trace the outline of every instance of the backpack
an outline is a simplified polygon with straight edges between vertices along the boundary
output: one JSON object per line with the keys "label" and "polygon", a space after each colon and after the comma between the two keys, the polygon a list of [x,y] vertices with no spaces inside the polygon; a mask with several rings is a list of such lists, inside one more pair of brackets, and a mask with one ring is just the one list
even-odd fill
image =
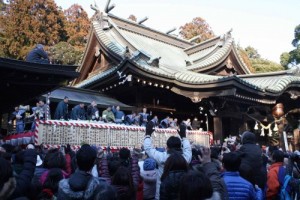
{"label": "backpack", "polygon": [[290,175],[286,175],[286,168],[282,166],[280,167],[279,168],[278,175],[278,179],[281,187],[278,195],[280,200],[292,200],[291,192],[291,188],[289,187],[289,183],[291,179],[291,177]]}

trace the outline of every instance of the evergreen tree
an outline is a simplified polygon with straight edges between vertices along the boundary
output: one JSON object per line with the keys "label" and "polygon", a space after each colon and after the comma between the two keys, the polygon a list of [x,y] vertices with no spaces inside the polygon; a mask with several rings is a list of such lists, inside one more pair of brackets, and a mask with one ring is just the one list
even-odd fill
{"label": "evergreen tree", "polygon": [[5,11],[1,14],[0,19],[2,22],[2,28],[5,41],[3,42],[2,47],[6,56],[19,59],[24,59],[30,49],[38,43],[51,46],[61,41],[67,41],[68,37],[65,28],[66,21],[62,11],[57,6],[53,0],[8,0]]}
{"label": "evergreen tree", "polygon": [[87,39],[88,32],[90,27],[90,22],[88,18],[88,16],[86,12],[81,6],[77,4],[73,4],[71,7],[64,11],[65,16],[67,20],[67,24],[66,29],[69,37],[68,42],[74,46],[81,46],[81,47],[85,46]]}

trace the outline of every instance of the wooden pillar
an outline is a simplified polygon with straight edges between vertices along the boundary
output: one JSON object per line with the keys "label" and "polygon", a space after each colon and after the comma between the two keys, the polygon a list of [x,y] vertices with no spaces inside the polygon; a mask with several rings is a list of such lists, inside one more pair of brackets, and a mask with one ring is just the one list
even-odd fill
{"label": "wooden pillar", "polygon": [[215,117],[213,118],[214,130],[214,140],[216,141],[220,140],[218,141],[222,141],[223,137],[223,133],[222,118],[220,117]]}

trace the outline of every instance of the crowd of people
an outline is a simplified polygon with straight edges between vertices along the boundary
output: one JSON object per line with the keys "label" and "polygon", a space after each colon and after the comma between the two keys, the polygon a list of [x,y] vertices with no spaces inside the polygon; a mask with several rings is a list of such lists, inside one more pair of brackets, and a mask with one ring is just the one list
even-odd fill
{"label": "crowd of people", "polygon": [[264,199],[270,200],[277,199],[292,199],[293,195],[298,194],[299,184],[295,171],[291,177],[292,168],[297,168],[298,154],[293,154],[292,158],[285,162],[285,153],[277,147],[271,146],[266,149],[260,148],[256,143],[254,134],[248,131],[243,133],[241,137],[241,144],[234,142],[225,142],[222,146],[202,147],[196,144],[191,144],[186,137],[187,127],[185,123],[181,123],[178,130],[178,136],[171,136],[166,143],[166,148],[154,148],[152,144],[152,136],[156,122],[151,120],[146,123],[145,137],[140,149],[131,150],[123,148],[118,151],[113,151],[108,147],[104,149],[84,143],[79,150],[73,151],[70,145],[54,148],[46,149],[42,144],[37,146],[30,144],[24,150],[19,146],[12,146],[5,143],[0,149],[0,199],[51,199],[71,200],[80,199],[123,200],[166,200],[192,200],[211,199],[215,200],[226,199],[251,199],[255,200]]}
{"label": "crowd of people", "polygon": [[[155,122],[155,126],[161,128],[171,128],[176,129],[178,126],[178,122],[177,118],[171,118],[168,116],[160,121],[158,120],[157,116],[153,115],[152,112],[148,112],[146,107],[143,108],[141,112],[136,112],[134,111],[127,115],[122,111],[118,105],[114,106],[108,106],[101,114],[95,101],[92,101],[87,107],[84,103],[80,103],[72,108],[69,113],[69,98],[64,96],[64,99],[58,103],[53,116],[53,119],[58,120],[74,120],[89,121],[107,123],[111,123],[127,125],[144,126],[151,120]],[[46,104],[44,100],[40,99],[32,109],[31,114],[27,115],[26,116],[26,112],[29,112],[29,106],[21,106],[15,107],[15,111],[10,114],[8,122],[10,125],[15,124],[16,129],[16,133],[20,133],[24,132],[26,122],[31,124],[30,128],[32,132],[35,128],[35,119],[43,120],[47,119],[47,120],[51,119],[50,106]],[[187,119],[185,122],[189,129],[192,129],[190,119]]]}

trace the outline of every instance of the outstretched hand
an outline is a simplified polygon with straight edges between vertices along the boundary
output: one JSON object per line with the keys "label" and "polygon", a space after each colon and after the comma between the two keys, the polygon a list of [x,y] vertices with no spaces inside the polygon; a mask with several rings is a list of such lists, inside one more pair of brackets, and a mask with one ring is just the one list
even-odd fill
{"label": "outstretched hand", "polygon": [[201,152],[202,156],[198,155],[198,157],[202,164],[203,162],[203,164],[211,162],[211,152],[210,148],[204,147],[202,150],[201,148]]}
{"label": "outstretched hand", "polygon": [[179,127],[179,130],[177,130],[179,135],[180,135],[181,139],[182,138],[186,137],[186,131],[187,127],[185,123],[181,123]]}
{"label": "outstretched hand", "polygon": [[151,121],[149,121],[146,126],[146,135],[147,135],[151,136],[155,129],[154,123]]}

